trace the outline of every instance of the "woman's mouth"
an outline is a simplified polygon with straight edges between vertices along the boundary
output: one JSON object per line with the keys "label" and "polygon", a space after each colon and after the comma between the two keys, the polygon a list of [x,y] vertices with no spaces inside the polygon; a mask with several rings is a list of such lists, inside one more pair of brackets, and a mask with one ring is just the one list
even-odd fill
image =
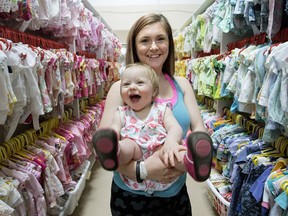
{"label": "woman's mouth", "polygon": [[160,57],[160,54],[152,54],[147,56],[150,58],[156,58]]}

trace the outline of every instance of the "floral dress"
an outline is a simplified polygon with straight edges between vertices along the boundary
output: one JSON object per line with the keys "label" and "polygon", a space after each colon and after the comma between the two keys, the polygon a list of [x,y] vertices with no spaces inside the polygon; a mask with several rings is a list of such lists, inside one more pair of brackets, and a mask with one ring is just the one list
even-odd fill
{"label": "floral dress", "polygon": [[[166,103],[158,102],[154,102],[147,117],[143,120],[139,119],[136,115],[131,107],[127,106],[118,107],[118,112],[119,110],[122,126],[122,128],[120,132],[121,138],[127,138],[131,139],[137,143],[141,147],[142,151],[142,160],[144,160],[153,154],[156,148],[164,143],[167,135],[163,120],[166,108],[169,105]],[[166,184],[162,184],[158,182],[150,180],[145,180],[141,183],[138,183],[122,175],[123,180],[127,186],[134,190],[142,190],[152,194],[155,191],[159,191],[167,189],[173,183]]]}

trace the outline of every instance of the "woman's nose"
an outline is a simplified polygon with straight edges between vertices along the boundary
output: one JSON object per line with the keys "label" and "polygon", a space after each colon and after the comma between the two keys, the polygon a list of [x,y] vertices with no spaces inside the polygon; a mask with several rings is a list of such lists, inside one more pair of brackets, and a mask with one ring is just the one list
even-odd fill
{"label": "woman's nose", "polygon": [[154,41],[152,41],[152,43],[150,47],[150,49],[158,49],[158,46],[156,42]]}

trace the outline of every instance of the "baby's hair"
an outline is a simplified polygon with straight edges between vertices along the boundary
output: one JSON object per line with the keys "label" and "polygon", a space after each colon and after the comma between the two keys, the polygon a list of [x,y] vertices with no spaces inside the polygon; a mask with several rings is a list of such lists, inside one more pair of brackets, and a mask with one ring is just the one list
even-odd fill
{"label": "baby's hair", "polygon": [[134,63],[133,63],[126,66],[124,70],[121,74],[121,78],[125,72],[128,68],[134,67],[138,67],[141,68],[146,69],[145,71],[147,72],[148,76],[150,79],[153,87],[156,91],[155,98],[158,95],[159,91],[159,78],[157,74],[149,65],[140,62]]}

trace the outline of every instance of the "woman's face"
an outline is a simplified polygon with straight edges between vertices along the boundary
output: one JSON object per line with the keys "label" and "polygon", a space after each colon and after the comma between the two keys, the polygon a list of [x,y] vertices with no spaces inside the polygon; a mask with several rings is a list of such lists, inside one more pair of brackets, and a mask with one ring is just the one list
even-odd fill
{"label": "woman's face", "polygon": [[147,64],[154,69],[157,73],[161,73],[163,65],[166,60],[168,56],[169,49],[169,45],[168,36],[166,32],[160,23],[158,23],[160,22],[145,26],[139,33],[136,37],[136,48],[138,57],[140,61],[141,62]]}

